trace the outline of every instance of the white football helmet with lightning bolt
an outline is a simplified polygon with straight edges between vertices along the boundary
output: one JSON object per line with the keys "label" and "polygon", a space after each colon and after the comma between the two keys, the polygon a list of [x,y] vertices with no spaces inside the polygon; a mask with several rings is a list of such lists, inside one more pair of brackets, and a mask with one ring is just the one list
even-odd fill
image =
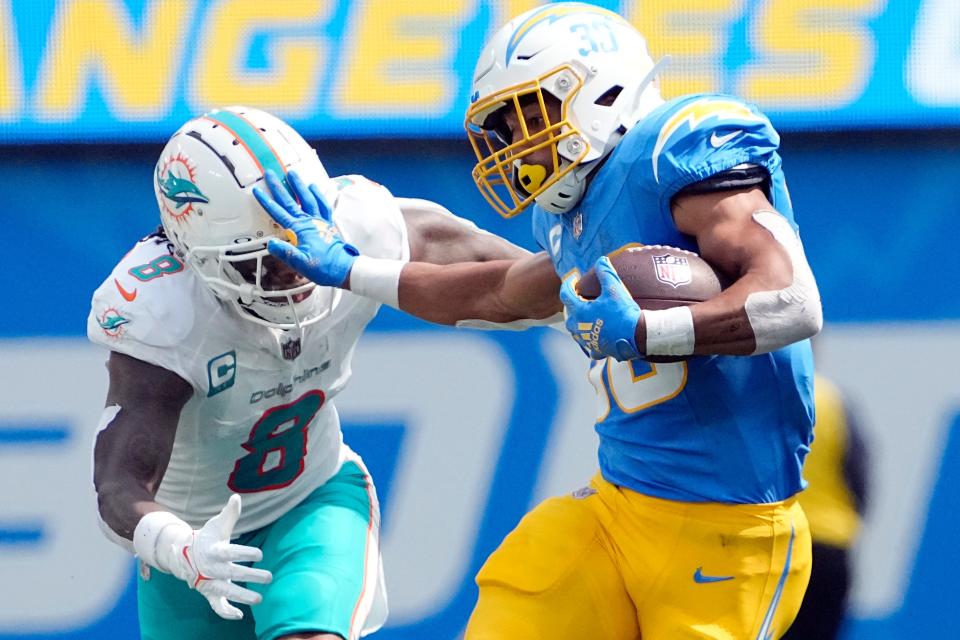
{"label": "white football helmet with lightning bolt", "polygon": [[[628,129],[663,102],[653,81],[656,69],[642,35],[621,16],[597,6],[574,2],[546,4],[516,17],[496,33],[482,51],[472,80],[471,101],[465,124],[479,162],[472,171],[475,183],[493,207],[507,218],[517,214],[534,200],[547,211],[560,214],[571,210],[583,195],[587,176],[614,147]],[[506,140],[500,123],[504,109],[515,109],[519,117],[524,98],[539,101],[545,128]],[[526,171],[523,159],[534,151],[553,145],[553,167]],[[544,95],[553,96],[561,104],[559,121],[548,116]]]}

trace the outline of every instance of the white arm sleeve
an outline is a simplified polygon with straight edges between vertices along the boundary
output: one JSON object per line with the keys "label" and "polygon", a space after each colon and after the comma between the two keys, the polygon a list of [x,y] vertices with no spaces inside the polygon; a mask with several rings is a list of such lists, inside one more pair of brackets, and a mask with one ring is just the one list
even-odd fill
{"label": "white arm sleeve", "polygon": [[756,339],[755,354],[766,353],[813,336],[821,330],[823,321],[821,301],[818,289],[798,235],[784,217],[775,211],[761,210],[753,214],[754,220],[769,231],[786,250],[793,268],[793,280],[790,285],[780,290],[750,293],[745,303],[745,309]]}

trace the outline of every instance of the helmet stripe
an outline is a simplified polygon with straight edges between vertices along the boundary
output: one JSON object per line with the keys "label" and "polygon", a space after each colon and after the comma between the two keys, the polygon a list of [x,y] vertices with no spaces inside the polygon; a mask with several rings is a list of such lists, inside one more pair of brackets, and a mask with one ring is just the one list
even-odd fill
{"label": "helmet stripe", "polygon": [[268,170],[272,170],[280,179],[287,190],[293,195],[292,190],[286,178],[286,170],[278,155],[261,131],[240,114],[225,110],[218,110],[202,117],[222,126],[232,134],[249,154],[263,174]]}

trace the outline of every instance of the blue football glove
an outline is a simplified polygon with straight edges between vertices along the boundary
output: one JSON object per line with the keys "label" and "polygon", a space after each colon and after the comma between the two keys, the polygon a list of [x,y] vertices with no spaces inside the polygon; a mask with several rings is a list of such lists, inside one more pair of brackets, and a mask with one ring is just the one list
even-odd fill
{"label": "blue football glove", "polygon": [[281,226],[294,232],[297,239],[296,246],[287,242],[273,238],[269,239],[267,248],[269,253],[319,285],[343,287],[360,252],[355,247],[343,241],[337,229],[332,223],[332,210],[315,184],[306,185],[296,172],[292,171],[287,176],[292,189],[300,204],[293,199],[276,174],[268,170],[264,176],[272,197],[258,187],[253,187],[253,194],[268,213]]}
{"label": "blue football glove", "polygon": [[568,278],[561,284],[560,297],[565,308],[566,328],[587,355],[595,359],[612,357],[619,361],[641,357],[635,341],[635,332],[641,311],[624,285],[608,258],[604,256],[599,259],[595,266],[601,289],[600,296],[593,300],[587,300],[579,296],[576,291],[577,278]]}

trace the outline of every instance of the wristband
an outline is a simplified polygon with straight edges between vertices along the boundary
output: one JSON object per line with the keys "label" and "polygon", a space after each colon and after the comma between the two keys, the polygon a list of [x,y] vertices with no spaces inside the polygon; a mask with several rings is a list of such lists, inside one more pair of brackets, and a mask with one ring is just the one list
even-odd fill
{"label": "wristband", "polygon": [[694,328],[692,314],[690,308],[684,305],[663,310],[642,310],[646,329],[646,355],[684,356],[693,354],[695,342]]}
{"label": "wristband", "polygon": [[369,298],[399,310],[399,286],[400,274],[406,262],[398,260],[372,258],[360,255],[355,261],[350,272],[350,289],[353,293]]}
{"label": "wristband", "polygon": [[162,532],[169,526],[175,526],[179,528],[184,528],[192,533],[192,528],[185,522],[174,514],[167,511],[153,511],[142,517],[136,526],[133,536],[133,546],[140,559],[147,564],[163,571],[169,571],[169,569],[160,565],[157,558],[157,542]]}

